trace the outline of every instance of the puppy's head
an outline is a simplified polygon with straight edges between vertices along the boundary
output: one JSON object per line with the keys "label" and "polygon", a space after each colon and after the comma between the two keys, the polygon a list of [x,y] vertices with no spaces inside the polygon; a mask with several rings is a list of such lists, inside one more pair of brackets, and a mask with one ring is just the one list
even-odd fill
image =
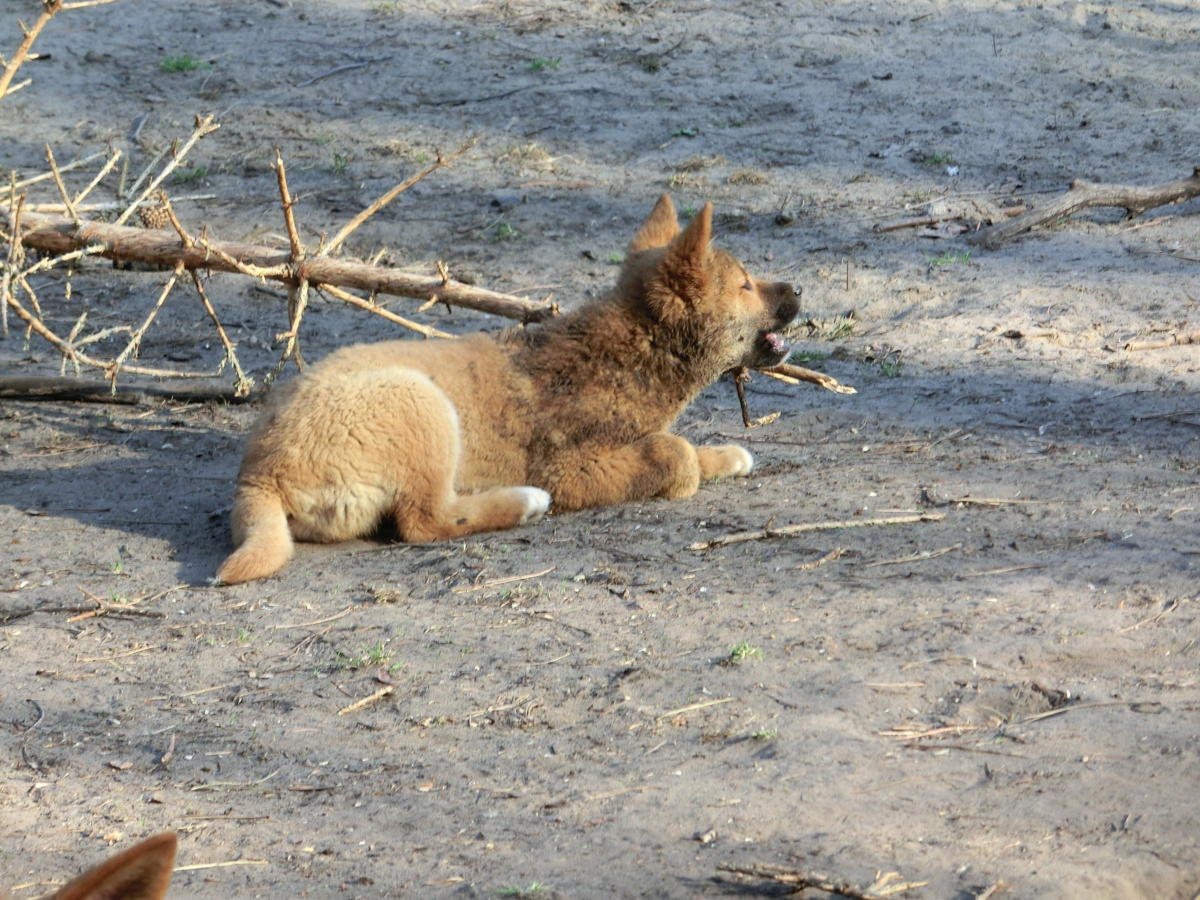
{"label": "puppy's head", "polygon": [[767,282],[756,279],[729,253],[711,247],[713,206],[709,202],[681,231],[670,196],[664,194],[630,243],[619,291],[644,298],[647,310],[678,355],[717,368],[717,373],[742,366],[763,368],[777,365],[786,359],[790,350],[778,335],[799,313],[800,288],[784,282]]}

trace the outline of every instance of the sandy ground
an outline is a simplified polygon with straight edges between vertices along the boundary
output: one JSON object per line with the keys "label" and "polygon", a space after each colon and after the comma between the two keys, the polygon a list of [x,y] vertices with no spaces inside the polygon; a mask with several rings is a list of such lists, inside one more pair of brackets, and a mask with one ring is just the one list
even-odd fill
{"label": "sandy ground", "polygon": [[[775,425],[745,432],[729,382],[710,387],[679,425],[689,439],[747,441],[761,464],[754,478],[704,487],[694,499],[584,512],[458,545],[305,547],[281,577],[229,590],[205,585],[228,548],[227,505],[252,406],[131,407],[5,402],[0,410],[0,748],[0,883],[21,900],[146,834],[178,830],[181,865],[227,864],[178,872],[171,895],[219,898],[516,896],[710,898],[778,892],[716,871],[719,864],[775,863],[869,884],[882,872],[924,884],[900,896],[968,900],[1003,881],[1002,898],[1192,898],[1200,887],[1200,705],[1197,594],[1200,421],[1196,348],[1127,353],[1123,343],[1195,324],[1200,293],[1200,203],[1161,210],[1131,224],[1101,210],[995,251],[871,226],[929,210],[990,214],[1016,196],[1035,206],[1075,177],[1148,185],[1189,174],[1200,146],[1200,13],[1190,2],[1123,4],[661,0],[606,3],[128,2],[60,15],[39,41],[32,84],[0,105],[0,165],[38,172],[48,142],[62,161],[114,142],[141,164],[206,111],[223,125],[194,151],[186,183],[170,183],[185,222],[225,238],[282,241],[270,151],[287,158],[306,240],[337,226],[384,189],[469,133],[483,136],[469,160],[420,184],[358,233],[347,252],[429,272],[437,258],[485,285],[575,305],[611,283],[623,245],[663,189],[683,207],[716,202],[718,238],[761,275],[803,284],[805,315],[827,324],[853,308],[855,329],[832,340],[797,331],[811,364],[860,389],[852,397],[755,381],[749,392],[755,414],[783,411]],[[99,261],[76,271],[67,300],[58,274],[39,280],[47,321],[65,333],[85,308],[94,330],[139,320],[160,291],[163,273],[116,273]],[[223,275],[209,289],[247,365],[261,380],[286,317],[280,296]],[[222,351],[195,297],[177,293],[143,344],[144,364],[213,369]],[[739,529],[921,511],[945,513],[944,521],[809,534],[693,552],[688,544]],[[305,319],[305,354],[392,334],[385,322],[319,301]],[[16,331],[0,343],[4,374],[58,373],[53,349]],[[394,301],[391,308],[455,331],[498,327],[493,318]],[[0,0],[0,49],[10,52],[33,0]],[[154,615],[79,619],[95,595]],[[389,683],[395,694],[355,714],[337,712]],[[163,60],[186,55],[200,67],[166,73]],[[337,66],[370,60],[300,88]]]}

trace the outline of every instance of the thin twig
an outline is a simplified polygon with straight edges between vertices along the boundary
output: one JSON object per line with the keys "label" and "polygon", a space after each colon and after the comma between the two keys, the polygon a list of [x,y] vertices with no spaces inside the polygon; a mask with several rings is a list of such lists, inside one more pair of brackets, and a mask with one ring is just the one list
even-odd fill
{"label": "thin twig", "polygon": [[255,381],[245,374],[237,358],[233,345],[229,340],[223,327],[205,291],[199,273],[192,269],[191,274],[194,285],[208,314],[213,322],[217,332],[225,348],[226,358],[235,372],[235,397],[248,397]]}
{"label": "thin twig", "polygon": [[318,290],[323,293],[327,293],[345,302],[378,315],[396,324],[430,338],[455,339],[455,335],[404,318],[379,305],[359,297],[349,292],[328,284],[318,285]]}
{"label": "thin twig", "polygon": [[110,363],[110,367],[105,374],[109,381],[114,394],[116,390],[116,381],[117,375],[126,360],[132,354],[136,355],[142,338],[179,278],[183,271],[183,264],[178,262],[173,274],[160,293],[159,297],[140,328],[134,331],[129,342],[123,351]]}
{"label": "thin twig", "polygon": [[290,193],[286,177],[286,169],[280,153],[276,148],[276,160],[272,167],[276,172],[285,224],[291,248],[291,260],[293,265],[301,261],[304,257],[304,251],[295,222],[293,209],[295,202]]}
{"label": "thin twig", "polygon": [[352,233],[373,215],[392,201],[402,192],[407,190],[425,177],[442,168],[452,168],[451,163],[475,146],[481,138],[477,135],[464,143],[448,157],[443,157],[439,152],[435,163],[401,183],[386,193],[357,215],[339,231],[325,247],[322,255],[331,256]]}
{"label": "thin twig", "polygon": [[1128,351],[1142,351],[1164,349],[1176,346],[1185,345],[1200,344],[1200,329],[1176,333],[1165,339],[1142,341],[1132,341],[1125,344],[1124,349]]}
{"label": "thin twig", "polygon": [[51,173],[62,198],[68,214],[77,227],[82,224],[71,197],[65,186],[51,148],[48,142],[45,146],[47,159],[51,169]]}
{"label": "thin twig", "polygon": [[119,149],[115,149],[105,164],[91,182],[78,194],[71,201],[77,211],[80,211],[80,204],[103,179],[109,174],[116,164],[123,156],[123,152]]}
{"label": "thin twig", "polygon": [[[89,163],[105,156],[107,151],[101,151],[66,164],[59,169],[60,173],[65,173],[84,166]],[[52,172],[47,172],[16,182],[15,186],[18,190],[43,181],[50,180],[54,177]]]}
{"label": "thin twig", "polygon": [[793,894],[811,888],[855,900],[884,900],[885,896],[889,896],[926,885],[927,881],[888,886],[886,893],[872,893],[875,888],[882,890],[883,878],[866,890],[847,881],[836,880],[815,872],[785,868],[777,865],[765,864],[738,865],[731,863],[720,863],[717,868],[721,871],[756,877],[791,886]]}
{"label": "thin twig", "polygon": [[184,159],[195,143],[205,136],[219,129],[221,125],[213,123],[213,116],[209,115],[203,118],[197,115],[194,129],[192,133],[180,148],[172,153],[172,157],[157,175],[153,178],[149,184],[113,223],[116,227],[121,225],[133,214],[144,199],[152,194],[159,186]]}
{"label": "thin twig", "polygon": [[846,551],[842,548],[835,548],[817,559],[809,562],[798,565],[794,569],[798,571],[811,571],[824,565],[840,558]]}
{"label": "thin twig", "polygon": [[337,715],[340,716],[357,712],[394,693],[396,686],[387,686],[337,711]]}
{"label": "thin twig", "polygon": [[742,542],[760,540],[777,537],[786,537],[809,532],[881,525],[907,524],[922,522],[939,522],[947,518],[945,513],[924,513],[913,515],[869,519],[865,518],[843,521],[799,524],[748,532],[732,533],[707,541],[693,543],[686,548],[693,551],[700,551]]}
{"label": "thin twig", "polygon": [[541,577],[555,570],[557,566],[552,566],[543,570],[529,574],[504,577],[487,581],[482,584],[456,587],[452,589],[452,593],[469,593],[498,586]]}
{"label": "thin twig", "polygon": [[675,709],[655,717],[655,721],[659,722],[687,712],[693,711],[731,702],[736,698],[729,697],[690,704],[681,708]]}
{"label": "thin twig", "polygon": [[835,379],[829,376],[803,367],[787,364],[781,364],[772,368],[756,370],[771,377],[789,384],[797,384],[805,382],[814,384],[836,393],[843,394],[857,394],[856,389],[850,386],[842,385]]}
{"label": "thin twig", "polygon": [[69,10],[110,3],[116,0],[82,0],[72,3],[65,3],[61,0],[43,0],[43,10],[38,19],[31,28],[25,29],[24,38],[14,54],[0,75],[0,99],[20,88],[9,88],[18,68],[28,59],[31,46],[47,23],[61,10]]}

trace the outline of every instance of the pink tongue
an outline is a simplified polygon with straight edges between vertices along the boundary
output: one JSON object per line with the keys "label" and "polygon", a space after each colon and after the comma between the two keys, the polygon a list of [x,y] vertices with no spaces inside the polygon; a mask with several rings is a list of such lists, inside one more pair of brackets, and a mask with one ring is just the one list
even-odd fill
{"label": "pink tongue", "polygon": [[775,333],[768,333],[764,336],[774,351],[778,352],[784,350],[784,344]]}

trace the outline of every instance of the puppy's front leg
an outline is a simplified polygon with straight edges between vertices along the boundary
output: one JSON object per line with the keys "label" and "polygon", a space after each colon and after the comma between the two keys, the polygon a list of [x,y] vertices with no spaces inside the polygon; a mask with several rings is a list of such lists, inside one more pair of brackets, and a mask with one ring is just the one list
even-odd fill
{"label": "puppy's front leg", "polygon": [[654,497],[681,498],[691,496],[696,492],[704,468],[695,448],[682,437],[658,431],[631,444],[613,449],[585,448],[563,454],[556,459],[550,469],[547,487],[554,499],[554,509],[561,511],[608,505]]}
{"label": "puppy's front leg", "polygon": [[725,477],[749,475],[754,466],[753,456],[744,448],[735,444],[717,446],[702,446],[696,448],[700,470],[700,481],[707,481]]}

